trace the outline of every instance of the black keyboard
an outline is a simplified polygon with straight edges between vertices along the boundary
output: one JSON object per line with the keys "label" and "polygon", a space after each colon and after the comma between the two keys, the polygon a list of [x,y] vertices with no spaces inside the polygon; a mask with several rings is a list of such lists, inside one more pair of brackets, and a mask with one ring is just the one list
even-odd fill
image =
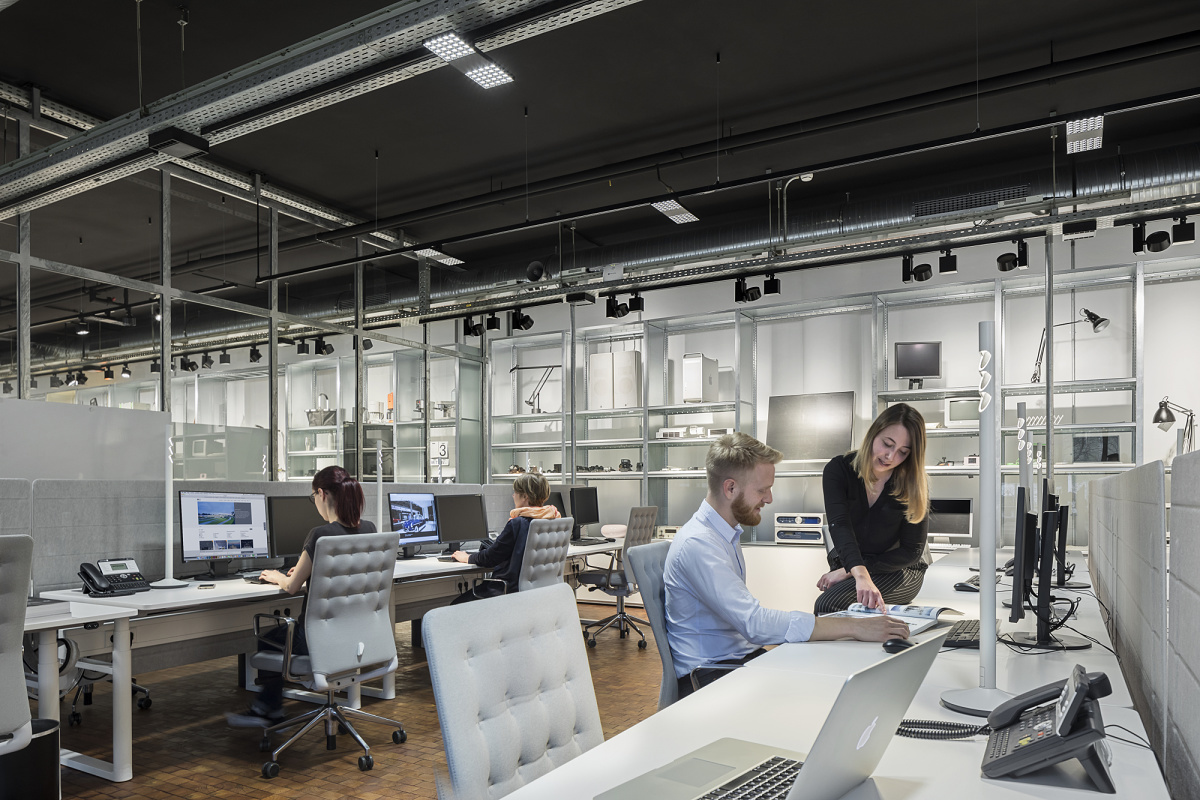
{"label": "black keyboard", "polygon": [[719,787],[702,796],[699,800],[781,800],[787,797],[803,762],[776,756],[738,776]]}
{"label": "black keyboard", "polygon": [[959,648],[980,649],[980,620],[968,619],[956,621],[942,646],[948,648]]}
{"label": "black keyboard", "polygon": [[451,562],[455,561],[454,556],[438,556],[437,559],[440,562]]}
{"label": "black keyboard", "polygon": [[614,540],[601,537],[581,537],[580,539],[572,540],[569,544],[580,546],[604,544]]}

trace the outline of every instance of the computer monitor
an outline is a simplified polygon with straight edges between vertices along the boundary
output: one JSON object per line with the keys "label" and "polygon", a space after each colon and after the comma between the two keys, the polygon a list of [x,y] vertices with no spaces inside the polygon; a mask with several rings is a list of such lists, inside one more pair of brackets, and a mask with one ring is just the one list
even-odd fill
{"label": "computer monitor", "polygon": [[565,517],[569,516],[564,501],[563,495],[561,491],[551,491],[548,498],[547,503],[555,507],[559,512],[561,517]]}
{"label": "computer monitor", "polygon": [[1067,573],[1066,553],[1069,513],[1069,506],[1063,505],[1059,507],[1056,555],[1056,578],[1055,587],[1064,589],[1079,590],[1090,588],[1090,584],[1083,582],[1067,581]]}
{"label": "computer monitor", "polygon": [[1037,558],[1036,586],[1036,603],[1033,607],[1036,619],[1036,630],[1033,634],[1017,632],[1010,634],[1014,643],[1025,646],[1058,650],[1074,650],[1091,648],[1091,642],[1081,637],[1059,634],[1053,624],[1052,569],[1055,556],[1055,534],[1058,529],[1060,508],[1055,506],[1042,513],[1041,533]]}
{"label": "computer monitor", "polygon": [[271,558],[284,558],[286,567],[293,565],[303,551],[303,547],[311,530],[327,523],[307,496],[279,496],[267,498],[267,504],[269,523],[269,541]]}
{"label": "computer monitor", "polygon": [[571,516],[574,520],[574,528],[572,538],[577,540],[582,534],[582,527],[599,522],[598,499],[597,489],[593,487],[570,487]]}
{"label": "computer monitor", "polygon": [[268,525],[265,495],[244,493],[180,491],[179,495],[180,529],[180,554],[184,562],[210,562],[209,572],[204,575],[205,579],[231,578],[229,566],[232,559],[264,558],[269,556]]}
{"label": "computer monitor", "polygon": [[390,516],[392,531],[399,533],[399,545],[401,549],[401,558],[409,559],[415,557],[417,545],[439,542],[439,538],[434,495],[430,493],[389,493]]}
{"label": "computer monitor", "polygon": [[945,402],[944,425],[948,428],[978,428],[980,423],[979,399],[970,398],[947,398]]}
{"label": "computer monitor", "polygon": [[1014,543],[1014,556],[1010,605],[1010,622],[1017,622],[1024,618],[1026,600],[1032,587],[1036,557],[1037,526],[1037,516],[1027,512],[1027,489],[1018,485]]}
{"label": "computer monitor", "polygon": [[449,494],[436,496],[435,501],[437,521],[437,528],[441,542],[447,545],[447,552],[458,550],[460,542],[470,540],[483,540],[488,538],[488,527],[484,504],[483,496],[478,494]]}
{"label": "computer monitor", "polygon": [[923,378],[941,378],[941,341],[937,342],[896,342],[895,347],[895,376],[897,380],[909,379],[909,389],[918,389],[923,387]]}
{"label": "computer monitor", "polygon": [[973,499],[963,499],[931,498],[927,528],[927,538],[931,540],[938,539],[940,543],[960,544],[967,545],[971,543],[973,532]]}

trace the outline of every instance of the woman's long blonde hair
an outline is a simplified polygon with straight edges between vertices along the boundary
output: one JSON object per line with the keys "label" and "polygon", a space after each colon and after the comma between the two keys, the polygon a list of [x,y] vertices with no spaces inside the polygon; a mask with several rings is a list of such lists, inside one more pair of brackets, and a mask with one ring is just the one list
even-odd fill
{"label": "woman's long blonde hair", "polygon": [[899,403],[889,407],[877,416],[869,428],[858,450],[854,453],[853,466],[857,474],[867,486],[873,485],[876,479],[872,458],[873,443],[883,430],[893,425],[900,424],[907,430],[910,440],[910,452],[903,462],[896,467],[893,473],[891,493],[906,506],[906,520],[911,523],[918,523],[926,517],[929,505],[928,480],[924,465],[926,444],[925,422],[921,414],[907,404]]}

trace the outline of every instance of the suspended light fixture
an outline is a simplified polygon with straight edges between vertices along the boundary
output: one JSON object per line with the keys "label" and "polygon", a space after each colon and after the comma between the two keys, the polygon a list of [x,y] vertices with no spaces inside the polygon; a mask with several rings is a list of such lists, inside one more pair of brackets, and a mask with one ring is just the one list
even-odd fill
{"label": "suspended light fixture", "polygon": [[219,357],[219,363],[223,365],[231,364],[231,358],[228,353],[227,349],[223,349]]}
{"label": "suspended light fixture", "polygon": [[132,374],[129,366],[126,364],[122,366],[120,374],[123,379],[128,379],[132,377]]}
{"label": "suspended light fixture", "polygon": [[261,360],[262,356],[261,352],[258,349],[256,345],[252,345],[250,349],[249,355],[249,359],[251,363],[257,363]]}

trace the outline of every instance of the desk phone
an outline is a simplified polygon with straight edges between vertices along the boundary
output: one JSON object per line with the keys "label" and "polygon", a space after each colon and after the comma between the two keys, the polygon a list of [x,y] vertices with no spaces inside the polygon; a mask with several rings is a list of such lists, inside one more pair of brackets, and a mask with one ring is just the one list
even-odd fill
{"label": "desk phone", "polygon": [[144,591],[149,591],[151,587],[140,571],[134,559],[130,558],[121,559],[103,559],[94,564],[85,562],[80,565],[79,576],[83,582],[85,595],[93,596],[101,595],[112,596],[126,595]]}

